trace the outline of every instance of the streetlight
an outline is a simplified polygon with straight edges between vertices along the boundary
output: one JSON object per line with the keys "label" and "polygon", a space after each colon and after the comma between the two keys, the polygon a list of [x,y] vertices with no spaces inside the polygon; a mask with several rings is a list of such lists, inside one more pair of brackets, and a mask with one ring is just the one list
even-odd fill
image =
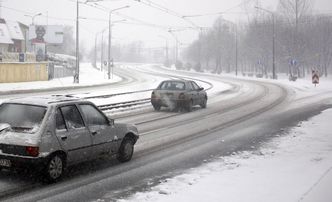
{"label": "streetlight", "polygon": [[[111,32],[112,34],[111,30],[112,26],[111,20],[111,16],[112,12],[122,9],[128,8],[131,7],[127,5],[127,6],[120,7],[115,9],[110,10],[109,13],[109,36],[108,57],[108,79],[112,78],[111,77]],[[112,61],[112,68],[113,66],[113,59]],[[113,73],[112,76],[113,78]]]}
{"label": "streetlight", "polygon": [[166,45],[165,47],[166,55],[166,59],[165,64],[168,68],[169,64],[168,49],[168,41],[167,37],[166,37],[159,35],[157,36],[166,40],[164,41],[166,42],[165,45]]}
{"label": "streetlight", "polygon": [[[74,83],[79,83],[79,78],[80,66],[79,59],[80,61],[79,54],[79,17],[79,3],[83,3],[78,0],[76,2],[76,9],[77,13],[76,18],[76,69],[74,75]],[[84,4],[86,4],[90,2],[95,2],[95,0],[86,0],[84,3]]]}
{"label": "streetlight", "polygon": [[102,34],[101,43],[101,65],[100,69],[102,72],[103,60],[103,35],[106,30],[108,27],[105,28],[101,31],[97,33],[96,32],[95,41],[95,64],[97,64],[97,38],[99,34]]}
{"label": "streetlight", "polygon": [[237,24],[234,23],[230,21],[226,21],[229,22],[231,24],[233,24],[235,31],[235,74],[237,77],[238,73],[238,31]]}
{"label": "streetlight", "polygon": [[35,17],[43,15],[41,14],[43,13],[38,13],[34,15],[27,15],[27,14],[23,16],[29,17],[33,20],[32,21],[31,25],[34,25],[34,21]]}
{"label": "streetlight", "polygon": [[262,10],[266,12],[271,14],[272,16],[273,25],[273,29],[272,46],[272,58],[273,62],[272,67],[272,77],[273,79],[277,79],[276,77],[276,73],[275,69],[276,71],[275,62],[275,16],[274,12],[271,11],[260,7],[255,6],[256,9]]}
{"label": "streetlight", "polygon": [[175,65],[178,59],[178,46],[179,42],[177,37],[176,36],[173,32],[174,30],[169,29],[168,31],[172,36],[175,40],[176,44],[175,49]]}

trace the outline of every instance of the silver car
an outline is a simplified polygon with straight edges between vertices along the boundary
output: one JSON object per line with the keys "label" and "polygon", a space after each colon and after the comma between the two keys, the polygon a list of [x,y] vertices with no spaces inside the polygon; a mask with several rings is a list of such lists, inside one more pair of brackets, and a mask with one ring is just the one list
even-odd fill
{"label": "silver car", "polygon": [[196,105],[200,105],[203,109],[207,107],[207,99],[208,99],[206,91],[195,82],[191,80],[181,80],[176,79],[170,80],[162,81],[156,89],[154,89],[151,95],[151,103],[154,109],[158,112],[162,107],[179,108],[183,108],[188,111],[192,111],[192,107]]}
{"label": "silver car", "polygon": [[118,160],[122,162],[128,161],[133,157],[134,145],[138,139],[138,131],[135,126],[126,124],[115,124],[113,120],[108,118],[91,102],[76,98],[65,96],[46,96],[44,97],[36,97],[15,99],[5,102],[0,105],[0,167],[9,169],[14,168],[26,168],[41,169],[47,180],[51,182],[57,181],[63,174],[65,167],[82,162],[91,160],[106,155],[116,155]]}

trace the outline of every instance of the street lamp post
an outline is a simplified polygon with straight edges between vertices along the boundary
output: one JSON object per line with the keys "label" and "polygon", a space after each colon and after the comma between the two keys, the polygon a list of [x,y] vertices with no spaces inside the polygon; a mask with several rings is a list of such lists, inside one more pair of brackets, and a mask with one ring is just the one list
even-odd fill
{"label": "street lamp post", "polygon": [[94,63],[95,61],[95,65],[97,68],[97,43],[98,35],[101,34],[102,34],[101,43],[101,65],[100,69],[102,72],[103,56],[103,35],[105,30],[106,32],[107,27],[105,28],[101,31],[97,33],[96,32],[95,39],[95,59]]}
{"label": "street lamp post", "polygon": [[174,31],[170,29],[170,30],[167,31],[172,35],[172,36],[175,40],[176,44],[175,45],[175,65],[178,60],[178,46],[179,42],[177,37],[176,36],[173,32]]}
{"label": "street lamp post", "polygon": [[101,47],[101,59],[100,57],[101,61],[101,72],[103,69],[104,59],[103,61],[104,57],[104,32],[108,29],[105,28],[102,32]]}
{"label": "street lamp post", "polygon": [[237,26],[235,23],[235,74],[237,77],[238,73],[238,33]]}
{"label": "street lamp post", "polygon": [[[111,45],[112,29],[111,31],[112,27],[111,18],[112,12],[122,9],[128,8],[131,7],[127,5],[127,6],[120,7],[115,9],[110,10],[109,13],[109,36],[108,53],[108,79],[111,79],[111,60],[112,62],[112,69],[113,67],[113,59],[111,59],[112,54],[111,51]],[[112,76],[113,78],[113,74],[112,72]]]}
{"label": "street lamp post", "polygon": [[273,31],[272,36],[273,34],[272,39],[272,77],[273,79],[277,79],[276,74],[275,56],[275,16],[274,12],[271,11],[260,7],[255,6],[257,7],[254,8],[265,11],[266,12],[271,14],[272,16],[272,22],[273,20],[272,24],[273,28],[272,26],[272,33]]}
{"label": "street lamp post", "polygon": [[235,33],[235,74],[237,77],[238,73],[238,30],[237,26],[238,28],[237,24],[234,23],[230,21],[226,21],[234,25]]}
{"label": "street lamp post", "polygon": [[79,76],[80,68],[79,64],[80,66],[79,57],[79,1],[77,0],[77,6],[76,4],[77,9],[76,22],[76,70],[74,76],[74,83],[79,83]]}
{"label": "street lamp post", "polygon": [[[80,64],[79,57],[79,3],[83,3],[83,2],[79,2],[79,0],[77,0],[76,3],[76,9],[77,13],[76,18],[76,69],[74,75],[74,83],[79,83]],[[86,0],[84,3],[85,4],[90,2],[94,2],[94,0]]]}
{"label": "street lamp post", "polygon": [[166,58],[165,65],[168,66],[169,64],[168,48],[168,39],[165,37],[160,35],[158,36],[164,39],[165,39],[165,50]]}
{"label": "street lamp post", "polygon": [[23,16],[30,17],[32,21],[31,24],[32,25],[34,25],[34,21],[35,17],[43,15],[41,14],[43,13],[38,13],[34,15],[27,15],[27,14]]}

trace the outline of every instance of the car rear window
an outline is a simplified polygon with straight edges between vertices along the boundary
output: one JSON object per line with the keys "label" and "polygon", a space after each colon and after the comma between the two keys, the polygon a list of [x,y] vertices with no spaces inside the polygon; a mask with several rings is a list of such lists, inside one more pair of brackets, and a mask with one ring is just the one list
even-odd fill
{"label": "car rear window", "polygon": [[185,90],[185,86],[184,82],[176,81],[166,81],[162,83],[159,88],[161,90]]}
{"label": "car rear window", "polygon": [[45,115],[47,108],[43,106],[41,106],[22,104],[4,103],[0,105],[0,123],[6,123],[10,125],[12,130],[22,132],[26,132],[31,133],[36,132],[39,128],[42,121]]}

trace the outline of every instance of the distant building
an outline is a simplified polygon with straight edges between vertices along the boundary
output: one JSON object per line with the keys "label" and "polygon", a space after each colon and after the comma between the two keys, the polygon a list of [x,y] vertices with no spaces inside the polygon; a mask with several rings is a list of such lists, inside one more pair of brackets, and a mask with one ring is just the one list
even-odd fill
{"label": "distant building", "polygon": [[4,19],[0,19],[0,52],[25,52],[26,50],[26,37],[29,29],[30,28],[22,23],[21,23],[13,21],[8,21],[8,22]]}

